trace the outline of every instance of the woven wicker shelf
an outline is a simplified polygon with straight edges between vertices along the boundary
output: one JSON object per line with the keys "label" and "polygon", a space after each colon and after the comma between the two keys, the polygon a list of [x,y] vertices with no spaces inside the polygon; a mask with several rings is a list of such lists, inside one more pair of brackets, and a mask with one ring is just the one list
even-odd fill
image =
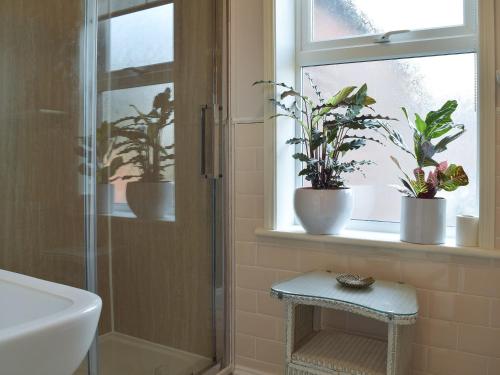
{"label": "woven wicker shelf", "polygon": [[[377,281],[367,289],[351,289],[340,286],[336,280],[337,275],[328,271],[316,271],[303,274],[295,278],[275,284],[271,287],[271,295],[285,302],[286,306],[285,328],[286,332],[286,354],[285,359],[286,375],[410,375],[413,337],[413,327],[418,315],[418,305],[415,288],[405,284],[382,281]],[[322,329],[318,314],[318,307],[344,311],[387,323],[387,341],[379,340],[369,337],[340,332],[326,331]]]}
{"label": "woven wicker shelf", "polygon": [[318,370],[325,369],[342,373],[353,373],[361,375],[385,375],[387,367],[387,343],[380,340],[339,332],[319,331],[314,335],[292,354],[292,364],[301,365],[307,367],[315,366]]}

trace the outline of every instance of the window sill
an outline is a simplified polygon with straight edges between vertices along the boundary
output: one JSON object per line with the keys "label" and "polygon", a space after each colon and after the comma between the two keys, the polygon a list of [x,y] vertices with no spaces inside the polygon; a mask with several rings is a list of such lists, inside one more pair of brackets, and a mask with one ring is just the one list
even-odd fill
{"label": "window sill", "polygon": [[112,212],[114,213],[108,214],[100,214],[99,216],[114,218],[119,219],[131,220],[150,221],[171,222],[175,222],[175,216],[173,215],[166,215],[163,217],[159,219],[144,219],[136,217],[134,213],[132,211],[116,210]]}
{"label": "window sill", "polygon": [[415,252],[448,255],[471,257],[486,259],[500,259],[500,250],[458,246],[455,244],[453,239],[449,239],[445,244],[439,245],[423,245],[404,242],[400,241],[398,233],[369,232],[365,231],[344,230],[341,235],[313,235],[305,233],[303,229],[299,226],[294,226],[286,229],[276,230],[272,230],[261,228],[256,229],[255,233],[258,238],[269,239],[276,241],[285,240],[292,240],[328,244],[340,244],[354,246],[358,246],[361,248],[383,248],[383,250],[393,250],[408,252]]}

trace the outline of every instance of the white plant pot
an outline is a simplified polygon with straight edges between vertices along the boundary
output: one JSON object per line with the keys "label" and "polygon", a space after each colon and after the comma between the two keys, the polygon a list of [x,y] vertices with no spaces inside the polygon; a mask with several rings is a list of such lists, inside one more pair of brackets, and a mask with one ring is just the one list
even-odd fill
{"label": "white plant pot", "polygon": [[98,215],[110,215],[113,213],[114,195],[114,185],[110,184],[96,184],[96,210]]}
{"label": "white plant pot", "polygon": [[425,199],[409,197],[402,197],[400,236],[401,241],[420,244],[441,244],[445,242],[446,226],[446,200],[442,198]]}
{"label": "white plant pot", "polygon": [[294,201],[294,206],[296,214],[301,224],[307,233],[312,234],[336,234],[340,233],[350,219],[352,214],[353,206],[353,194],[351,189],[320,190],[309,188],[299,188],[295,190]]}
{"label": "white plant pot", "polygon": [[158,182],[154,183],[146,182],[128,182],[126,190],[126,197],[129,207],[138,218],[151,219],[159,219],[163,218],[167,215],[174,215],[175,209],[175,191],[174,182]]}

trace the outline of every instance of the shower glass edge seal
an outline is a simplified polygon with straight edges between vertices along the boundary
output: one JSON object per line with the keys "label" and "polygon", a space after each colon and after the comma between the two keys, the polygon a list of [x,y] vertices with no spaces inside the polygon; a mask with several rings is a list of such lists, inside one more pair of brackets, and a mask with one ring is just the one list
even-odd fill
{"label": "shower glass edge seal", "polygon": [[[84,157],[91,158],[85,163],[86,169],[83,179],[84,217],[85,273],[85,287],[89,292],[97,293],[96,254],[96,169],[95,165],[96,155],[95,143],[96,131],[96,92],[97,52],[97,33],[98,21],[97,0],[85,0],[84,44],[83,63],[83,133],[87,148],[92,152]],[[98,375],[98,364],[97,331],[88,353],[88,375]]]}

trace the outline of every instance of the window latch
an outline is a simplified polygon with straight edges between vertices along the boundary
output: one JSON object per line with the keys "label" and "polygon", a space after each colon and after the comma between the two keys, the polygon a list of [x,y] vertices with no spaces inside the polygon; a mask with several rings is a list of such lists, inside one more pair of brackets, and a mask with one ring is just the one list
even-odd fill
{"label": "window latch", "polygon": [[390,39],[392,35],[400,34],[410,32],[410,30],[393,30],[395,31],[390,31],[384,34],[378,38],[374,40],[374,43],[388,43],[391,41]]}

